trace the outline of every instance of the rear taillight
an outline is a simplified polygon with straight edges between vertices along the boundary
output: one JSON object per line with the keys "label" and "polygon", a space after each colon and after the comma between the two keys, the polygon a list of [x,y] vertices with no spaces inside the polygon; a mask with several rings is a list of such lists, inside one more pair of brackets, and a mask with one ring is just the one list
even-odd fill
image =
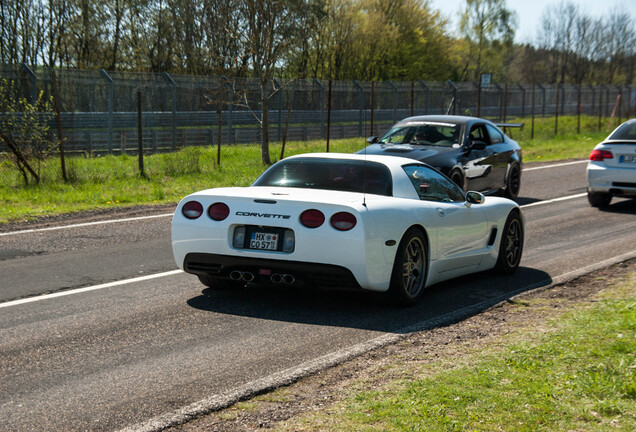
{"label": "rear taillight", "polygon": [[609,151],[596,149],[592,151],[592,152],[589,159],[593,161],[602,161],[605,159],[613,159],[613,154]]}
{"label": "rear taillight", "polygon": [[311,209],[303,212],[300,216],[300,221],[303,226],[310,228],[316,228],[322,225],[325,221],[325,217],[323,213],[318,210]]}
{"label": "rear taillight", "polygon": [[334,214],[331,218],[330,222],[333,227],[338,230],[342,231],[346,231],[350,230],[356,226],[357,220],[355,216],[349,213],[345,212],[341,212]]}
{"label": "rear taillight", "polygon": [[203,208],[202,204],[196,201],[189,201],[183,205],[182,209],[182,213],[186,218],[191,219],[196,219],[201,216],[203,212]]}
{"label": "rear taillight", "polygon": [[218,202],[211,205],[208,209],[208,214],[210,218],[216,221],[221,221],[227,218],[230,212],[229,207],[224,203]]}

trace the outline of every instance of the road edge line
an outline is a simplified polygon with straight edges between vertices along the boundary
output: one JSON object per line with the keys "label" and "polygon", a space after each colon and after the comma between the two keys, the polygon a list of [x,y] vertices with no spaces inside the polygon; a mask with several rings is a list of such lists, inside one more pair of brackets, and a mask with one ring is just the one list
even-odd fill
{"label": "road edge line", "polygon": [[244,384],[234,390],[214,395],[174,411],[157,416],[146,421],[120,430],[119,432],[157,432],[167,428],[184,424],[194,419],[228,407],[240,401],[249,399],[277,388],[293,384],[301,379],[315,374],[328,368],[336,366],[371,351],[400,341],[414,332],[428,330],[446,324],[456,322],[493,307],[505,301],[536,290],[546,290],[607,267],[636,258],[636,250],[557,276],[552,279],[538,282],[531,285],[497,297],[403,328],[394,333],[386,334],[346,349],[337,351],[299,365]]}
{"label": "road edge line", "polygon": [[5,303],[0,303],[0,309],[49,299],[54,298],[61,297],[113,287],[150,280],[154,279],[178,274],[184,272],[181,270],[173,270],[170,271],[132,278],[106,283],[87,287],[68,290],[47,294],[4,302]]}

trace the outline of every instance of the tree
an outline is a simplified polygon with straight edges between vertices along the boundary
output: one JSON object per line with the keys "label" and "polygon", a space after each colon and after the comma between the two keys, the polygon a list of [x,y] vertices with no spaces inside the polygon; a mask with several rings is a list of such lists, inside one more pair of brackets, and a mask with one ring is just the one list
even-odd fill
{"label": "tree", "polygon": [[[9,149],[12,161],[23,177],[25,184],[29,185],[29,174],[38,184],[40,180],[40,164],[55,146],[55,141],[49,138],[49,128],[48,123],[53,117],[53,110],[52,99],[44,97],[44,92],[40,92],[36,101],[32,104],[19,95],[16,84],[13,80],[1,79],[0,85],[0,141]],[[33,165],[34,160],[37,165],[37,172]]]}
{"label": "tree", "polygon": [[460,33],[469,43],[469,55],[465,62],[463,75],[465,79],[478,80],[482,72],[487,70],[500,74],[505,78],[507,65],[510,61],[510,54],[512,49],[517,20],[515,13],[507,9],[505,0],[466,0],[466,6],[460,21]]}
{"label": "tree", "polygon": [[[269,100],[278,90],[274,84],[273,78],[278,66],[299,42],[299,29],[297,24],[306,19],[306,15],[317,8],[312,7],[315,0],[245,0],[239,4],[239,10],[244,27],[241,41],[247,57],[251,71],[258,81],[260,115],[255,115],[261,127],[261,156],[263,164],[270,164],[269,147],[269,111],[268,106]],[[255,109],[251,112],[256,114]]]}

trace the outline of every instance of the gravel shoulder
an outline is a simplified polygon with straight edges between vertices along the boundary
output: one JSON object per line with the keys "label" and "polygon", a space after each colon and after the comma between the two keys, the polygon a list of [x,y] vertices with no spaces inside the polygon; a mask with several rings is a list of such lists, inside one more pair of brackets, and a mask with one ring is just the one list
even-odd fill
{"label": "gravel shoulder", "polygon": [[560,285],[539,289],[519,295],[467,319],[444,326],[412,334],[399,342],[371,351],[352,360],[326,370],[290,385],[236,404],[228,408],[214,412],[167,430],[174,431],[225,431],[229,432],[288,429],[287,425],[298,417],[311,412],[328,414],[329,407],[338,402],[350,388],[362,387],[366,389],[379,388],[391,380],[405,378],[401,368],[395,365],[415,362],[421,364],[462,357],[483,347],[501,344],[505,336],[530,329],[540,329],[547,320],[557,317],[575,304],[593,302],[595,295],[606,288],[611,281],[636,273],[636,260],[631,260],[590,274]]}

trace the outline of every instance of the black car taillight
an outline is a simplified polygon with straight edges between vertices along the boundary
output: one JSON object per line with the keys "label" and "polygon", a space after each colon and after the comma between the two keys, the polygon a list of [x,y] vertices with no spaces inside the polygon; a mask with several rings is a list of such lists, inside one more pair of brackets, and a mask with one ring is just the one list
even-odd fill
{"label": "black car taillight", "polygon": [[201,216],[203,212],[203,208],[202,204],[196,201],[189,201],[183,205],[182,209],[182,213],[186,218],[191,219],[196,219]]}

